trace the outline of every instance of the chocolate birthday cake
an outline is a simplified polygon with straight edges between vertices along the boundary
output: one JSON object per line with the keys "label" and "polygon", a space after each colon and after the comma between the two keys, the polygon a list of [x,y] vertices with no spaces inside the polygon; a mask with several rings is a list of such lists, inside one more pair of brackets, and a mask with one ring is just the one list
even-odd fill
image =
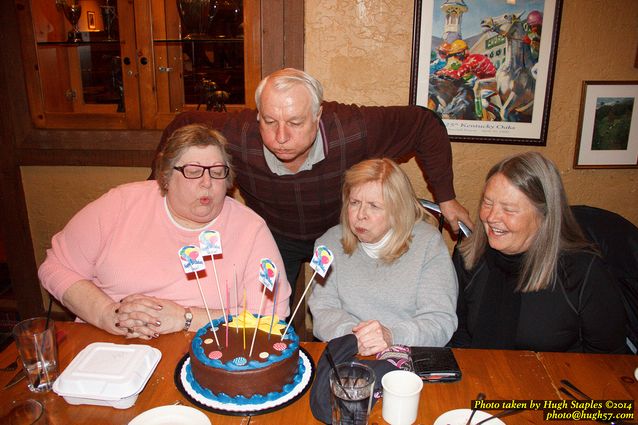
{"label": "chocolate birthday cake", "polygon": [[287,324],[283,320],[273,325],[271,335],[269,318],[261,320],[252,345],[255,326],[238,325],[229,315],[230,326],[227,333],[223,317],[212,322],[216,330],[216,335],[212,332],[210,323],[198,330],[192,341],[189,354],[193,388],[207,398],[223,402],[239,404],[255,404],[276,398],[290,391],[300,380],[305,368],[299,358],[299,338],[290,326],[284,338],[280,338]]}

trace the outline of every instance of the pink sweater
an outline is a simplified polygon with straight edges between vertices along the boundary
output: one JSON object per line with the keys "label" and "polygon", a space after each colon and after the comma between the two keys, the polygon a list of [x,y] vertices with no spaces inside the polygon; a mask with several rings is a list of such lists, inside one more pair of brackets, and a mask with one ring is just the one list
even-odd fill
{"label": "pink sweater", "polygon": [[[64,229],[52,238],[52,248],[47,251],[47,257],[39,269],[39,277],[44,287],[59,300],[70,286],[82,279],[91,281],[111,298],[118,301],[128,295],[138,293],[174,301],[183,306],[204,307],[194,273],[184,274],[177,251],[184,245],[199,245],[198,236],[203,229],[191,230],[178,225],[170,218],[156,181],[145,181],[123,185],[113,189],[78,212],[69,222]],[[262,258],[271,258],[281,274],[277,285],[277,313],[282,319],[289,314],[288,301],[291,291],[286,277],[282,260],[273,238],[263,219],[250,209],[227,196],[221,214],[205,229],[219,231],[223,254],[215,256],[214,265],[209,256],[205,258],[206,270],[198,273],[208,308],[221,309],[214,271],[216,269],[224,305],[227,306],[225,288],[229,288],[231,314],[235,314],[236,299],[233,281],[235,268],[237,277],[238,307],[242,311],[243,290],[246,289],[247,309],[257,313],[264,287],[258,280],[259,265]],[[273,307],[273,293],[267,290],[261,314],[271,315]]]}

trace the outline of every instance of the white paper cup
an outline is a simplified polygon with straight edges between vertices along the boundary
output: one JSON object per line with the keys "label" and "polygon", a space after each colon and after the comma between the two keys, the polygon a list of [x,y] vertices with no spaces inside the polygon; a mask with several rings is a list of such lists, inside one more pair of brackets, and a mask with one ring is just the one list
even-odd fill
{"label": "white paper cup", "polygon": [[382,416],[385,421],[392,425],[409,425],[415,422],[417,415],[420,395],[423,385],[421,378],[414,373],[402,370],[397,370],[386,373],[382,378],[383,393],[382,412]]}

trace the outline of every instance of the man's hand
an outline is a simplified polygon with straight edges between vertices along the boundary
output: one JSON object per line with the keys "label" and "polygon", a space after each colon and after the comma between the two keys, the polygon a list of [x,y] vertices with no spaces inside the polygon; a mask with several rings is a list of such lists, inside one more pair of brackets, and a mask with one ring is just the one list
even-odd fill
{"label": "man's hand", "polygon": [[456,199],[449,200],[439,203],[439,206],[443,215],[450,225],[452,229],[456,234],[459,230],[458,220],[462,222],[472,231],[474,227],[474,224],[471,219],[468,212]]}

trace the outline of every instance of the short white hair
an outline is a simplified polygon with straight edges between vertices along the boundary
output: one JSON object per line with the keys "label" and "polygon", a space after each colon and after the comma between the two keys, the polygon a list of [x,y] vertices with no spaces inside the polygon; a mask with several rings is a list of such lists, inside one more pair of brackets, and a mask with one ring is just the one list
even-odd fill
{"label": "short white hair", "polygon": [[294,68],[285,68],[274,72],[262,79],[255,92],[255,100],[258,111],[261,107],[261,95],[267,83],[271,81],[274,88],[280,91],[286,91],[298,84],[305,86],[309,93],[311,98],[311,106],[314,116],[319,115],[321,104],[323,101],[323,87],[319,81],[305,72]]}

